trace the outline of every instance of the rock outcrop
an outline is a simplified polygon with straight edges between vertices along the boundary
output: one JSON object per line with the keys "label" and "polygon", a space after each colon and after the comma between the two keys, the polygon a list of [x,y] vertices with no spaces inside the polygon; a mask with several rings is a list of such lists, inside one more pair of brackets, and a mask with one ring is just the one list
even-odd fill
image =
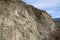
{"label": "rock outcrop", "polygon": [[5,0],[7,1],[3,0],[0,0],[0,40],[55,40],[53,36],[51,35],[53,34],[55,29],[55,25],[53,21],[52,22],[52,18],[46,11],[35,8],[33,6],[29,5],[28,5],[20,0],[21,1],[17,0],[19,1],[13,0]]}

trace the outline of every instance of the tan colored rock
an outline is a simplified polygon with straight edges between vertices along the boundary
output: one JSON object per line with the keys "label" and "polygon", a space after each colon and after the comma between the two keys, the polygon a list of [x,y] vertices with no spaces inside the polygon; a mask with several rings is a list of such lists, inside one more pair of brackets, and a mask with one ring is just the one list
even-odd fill
{"label": "tan colored rock", "polygon": [[54,27],[55,25],[53,21],[52,20],[51,16],[48,14],[46,14],[48,13],[42,10],[37,9],[32,6],[25,4],[23,4],[25,3],[21,1],[19,2],[15,2],[15,3],[11,1],[6,1],[8,2],[4,1],[0,1],[0,40],[54,40],[54,39],[51,34],[52,34],[55,29]]}

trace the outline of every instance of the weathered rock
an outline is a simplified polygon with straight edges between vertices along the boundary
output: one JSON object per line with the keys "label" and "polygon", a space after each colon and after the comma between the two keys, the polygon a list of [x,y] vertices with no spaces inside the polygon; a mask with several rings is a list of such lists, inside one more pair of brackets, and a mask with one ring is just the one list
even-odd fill
{"label": "weathered rock", "polygon": [[56,39],[54,40],[60,40],[60,29],[56,28],[56,30],[54,34],[53,33],[53,37]]}
{"label": "weathered rock", "polygon": [[21,1],[13,2],[15,1],[11,2],[13,1],[7,1],[7,2],[3,0],[4,1],[0,1],[0,40],[54,40],[53,36],[52,38],[52,33],[54,33],[55,28],[54,27],[55,25],[53,21],[52,22],[52,17],[48,14],[46,14],[48,13],[42,10],[38,10],[40,9],[35,8],[32,6],[28,5]]}

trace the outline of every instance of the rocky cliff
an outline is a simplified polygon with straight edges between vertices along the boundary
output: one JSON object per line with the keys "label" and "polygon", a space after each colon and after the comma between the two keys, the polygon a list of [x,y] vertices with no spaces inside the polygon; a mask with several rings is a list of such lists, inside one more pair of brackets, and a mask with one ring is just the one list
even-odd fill
{"label": "rocky cliff", "polygon": [[55,40],[53,36],[51,35],[53,34],[55,29],[55,25],[53,21],[52,22],[52,18],[46,11],[38,9],[30,5],[28,5],[20,0],[16,1],[18,0],[0,0],[0,40]]}

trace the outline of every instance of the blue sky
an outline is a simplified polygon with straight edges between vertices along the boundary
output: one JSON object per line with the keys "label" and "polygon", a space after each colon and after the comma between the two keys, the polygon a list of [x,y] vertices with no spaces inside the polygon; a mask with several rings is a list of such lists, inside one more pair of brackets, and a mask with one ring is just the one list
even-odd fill
{"label": "blue sky", "polygon": [[59,17],[60,19],[60,0],[22,0],[28,4],[32,5],[37,8],[44,10],[45,10],[51,15],[52,15],[53,18],[58,18]]}

